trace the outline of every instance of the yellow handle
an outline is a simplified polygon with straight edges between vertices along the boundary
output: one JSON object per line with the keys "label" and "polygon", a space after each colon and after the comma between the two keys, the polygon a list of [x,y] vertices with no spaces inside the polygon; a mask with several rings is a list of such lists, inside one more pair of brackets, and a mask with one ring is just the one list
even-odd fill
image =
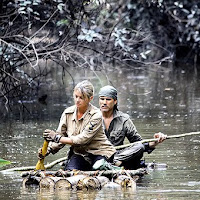
{"label": "yellow handle", "polygon": [[[44,163],[44,159],[41,159],[40,161],[39,159],[36,165],[36,168],[34,169],[39,170],[45,170]],[[50,142],[47,141],[45,139],[43,144],[42,151],[42,155],[45,156],[47,152],[48,143]]]}

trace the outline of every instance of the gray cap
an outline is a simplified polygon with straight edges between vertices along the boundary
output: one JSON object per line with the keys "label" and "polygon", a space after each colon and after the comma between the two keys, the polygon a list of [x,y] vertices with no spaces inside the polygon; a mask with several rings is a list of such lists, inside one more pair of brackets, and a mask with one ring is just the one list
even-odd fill
{"label": "gray cap", "polygon": [[99,97],[102,96],[113,98],[115,100],[117,100],[117,90],[112,86],[109,85],[102,87],[99,92]]}

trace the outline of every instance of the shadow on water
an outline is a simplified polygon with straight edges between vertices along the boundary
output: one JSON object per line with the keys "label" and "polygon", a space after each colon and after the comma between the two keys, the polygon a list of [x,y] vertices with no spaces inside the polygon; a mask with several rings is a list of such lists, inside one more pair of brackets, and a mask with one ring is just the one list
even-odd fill
{"label": "shadow on water", "polygon": [[[59,121],[60,116],[64,108],[73,104],[72,95],[74,84],[85,79],[89,79],[94,85],[96,91],[93,104],[98,106],[98,91],[102,85],[111,84],[115,86],[118,90],[119,96],[119,109],[129,114],[143,138],[152,138],[154,132],[160,131],[170,135],[196,131],[199,131],[200,121],[200,80],[195,76],[182,71],[175,73],[167,69],[135,70],[119,69],[115,68],[106,72],[100,71],[95,73],[91,71],[73,69],[72,74],[74,81],[66,75],[63,80],[63,84],[59,73],[55,72],[56,77],[47,77],[47,81],[40,92],[40,96],[47,95],[46,104],[40,104],[37,100],[29,102],[24,102],[30,113],[24,113],[13,104],[13,113],[9,119],[3,111],[3,105],[0,107],[2,118],[0,122],[0,127],[2,132],[0,136],[0,157],[12,161],[12,164],[3,168],[9,168],[17,166],[34,166],[37,162],[37,149],[41,147],[43,142],[42,135],[43,130],[47,128],[56,129]],[[159,199],[163,200],[168,199],[198,199],[200,194],[200,185],[199,170],[200,161],[199,157],[200,153],[200,143],[199,136],[187,136],[189,137],[168,140],[161,144],[150,154],[145,154],[146,162],[152,162],[165,163],[169,166],[164,170],[157,169],[149,171],[149,174],[138,180],[136,195],[127,190],[123,191],[115,188],[104,189],[96,191],[89,191],[83,192],[67,191],[64,193],[41,193],[38,187],[22,188],[22,180],[20,173],[0,174],[0,187],[1,199],[98,199]],[[67,146],[58,153],[50,156],[46,158],[45,162],[51,162],[58,158],[66,156]],[[59,165],[57,167],[53,169],[59,169]]]}

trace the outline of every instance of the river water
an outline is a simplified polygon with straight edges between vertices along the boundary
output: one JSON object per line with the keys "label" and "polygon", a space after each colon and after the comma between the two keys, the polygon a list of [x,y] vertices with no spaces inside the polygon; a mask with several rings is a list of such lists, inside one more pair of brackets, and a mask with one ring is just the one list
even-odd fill
{"label": "river water", "polygon": [[[113,68],[108,70],[100,71],[69,69],[69,73],[62,77],[58,70],[48,76],[46,82],[40,92],[40,95],[47,95],[46,103],[38,103],[37,99],[24,101],[24,105],[29,109],[30,114],[24,113],[13,106],[14,113],[8,117],[4,112],[1,113],[0,126],[1,130],[0,141],[0,158],[12,161],[12,164],[0,169],[1,170],[14,167],[29,166],[34,166],[37,162],[37,149],[42,146],[43,141],[42,136],[43,130],[47,128],[56,129],[58,124],[60,115],[65,107],[73,104],[72,95],[72,91],[75,83],[88,78],[94,85],[96,92],[93,103],[94,105],[98,106],[98,99],[97,92],[101,86],[109,83],[114,85],[118,89],[119,97],[119,109],[129,114],[137,128],[143,139],[151,139],[154,133],[160,131],[168,135],[180,134],[199,131],[200,125],[200,79],[194,74],[190,74],[185,71],[181,70],[175,72],[169,69],[158,68],[144,69],[127,69]],[[166,163],[167,167],[150,170],[148,174],[141,178],[137,182],[137,191],[134,193],[127,189],[107,188],[96,191],[70,191],[62,193],[41,193],[38,187],[34,187],[22,188],[22,180],[20,172],[0,173],[0,200],[17,199],[46,199],[81,199],[86,200],[119,199],[127,200],[131,199],[148,200],[188,199],[195,200],[199,199],[200,193],[200,139],[199,135],[167,140],[161,144],[150,154],[144,154],[146,162]],[[66,155],[68,147],[66,146],[57,154],[48,156],[44,161],[47,163]],[[57,166],[53,169],[57,170],[61,166]],[[1,103],[1,111],[3,107]]]}

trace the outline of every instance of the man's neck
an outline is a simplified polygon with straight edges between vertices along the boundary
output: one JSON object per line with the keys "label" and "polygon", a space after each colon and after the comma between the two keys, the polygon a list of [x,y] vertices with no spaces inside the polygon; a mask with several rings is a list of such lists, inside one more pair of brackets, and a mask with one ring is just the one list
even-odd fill
{"label": "man's neck", "polygon": [[103,119],[106,130],[108,131],[109,129],[110,124],[113,119],[113,110],[106,112],[102,112]]}
{"label": "man's neck", "polygon": [[77,119],[80,119],[84,114],[88,108],[88,107],[88,106],[81,109],[79,109],[81,108],[77,109]]}
{"label": "man's neck", "polygon": [[113,111],[115,110],[111,110],[107,112],[102,112],[102,115],[104,119],[111,118],[113,118]]}

